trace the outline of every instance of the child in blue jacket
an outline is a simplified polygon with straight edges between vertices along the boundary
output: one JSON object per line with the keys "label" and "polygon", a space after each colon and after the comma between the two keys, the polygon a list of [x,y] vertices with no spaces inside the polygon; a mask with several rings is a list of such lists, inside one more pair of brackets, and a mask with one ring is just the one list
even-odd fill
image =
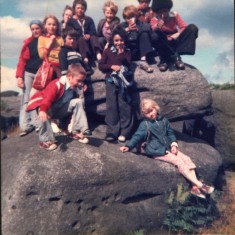
{"label": "child in blue jacket", "polygon": [[130,141],[124,146],[120,147],[121,152],[126,152],[132,149],[142,142],[146,141],[143,149],[146,155],[151,157],[154,159],[164,161],[172,164],[176,166],[181,174],[193,184],[191,191],[191,193],[201,198],[205,198],[205,194],[210,194],[214,191],[214,187],[204,184],[197,179],[195,171],[196,166],[195,165],[190,158],[190,157],[178,150],[178,146],[176,138],[168,120],[158,114],[160,109],[158,105],[154,100],[148,99],[142,99],[140,106],[141,111],[145,118],[140,124],[139,128],[132,137]]}

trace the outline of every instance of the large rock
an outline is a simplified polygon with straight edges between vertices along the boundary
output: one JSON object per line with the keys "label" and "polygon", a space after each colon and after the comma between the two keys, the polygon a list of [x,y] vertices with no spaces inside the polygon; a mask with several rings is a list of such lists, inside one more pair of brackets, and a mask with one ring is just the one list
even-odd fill
{"label": "large rock", "polygon": [[[147,230],[156,230],[160,228],[167,210],[166,197],[171,191],[176,189],[178,184],[183,183],[186,187],[188,183],[172,165],[132,153],[120,153],[118,144],[110,144],[102,140],[105,131],[99,127],[95,131],[89,145],[85,145],[62,136],[57,136],[60,146],[56,151],[48,152],[38,148],[38,137],[34,132],[23,138],[11,138],[2,142],[1,166],[2,200],[2,234],[7,235],[21,235],[25,234],[50,235],[86,234],[91,235],[117,235],[126,234],[143,228]],[[198,172],[206,182],[213,183],[222,163],[220,155],[216,150],[203,142],[178,133],[179,146],[185,153],[189,154],[197,166]]]}
{"label": "large rock", "polygon": [[[136,83],[136,88],[133,93],[133,104],[138,111],[139,102],[141,98],[154,98],[160,105],[162,114],[172,120],[177,119],[179,120],[201,116],[205,115],[211,111],[212,98],[208,83],[201,73],[197,69],[190,65],[186,65],[186,70],[176,70],[164,72],[160,72],[157,66],[153,65],[155,69],[153,74],[149,74],[140,69],[134,61],[133,66],[134,76]],[[86,98],[87,110],[95,114],[100,114],[104,115],[106,110],[105,101],[105,87],[104,74],[97,69],[96,69],[90,80],[91,84],[87,93]]]}

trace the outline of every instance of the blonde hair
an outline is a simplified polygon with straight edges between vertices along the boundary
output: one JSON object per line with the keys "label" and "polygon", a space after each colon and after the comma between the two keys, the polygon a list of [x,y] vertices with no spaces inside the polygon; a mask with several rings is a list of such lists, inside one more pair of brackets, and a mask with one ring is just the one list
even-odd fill
{"label": "blonde hair", "polygon": [[52,15],[49,15],[45,16],[45,17],[43,21],[43,26],[45,34],[47,33],[47,31],[45,27],[47,20],[51,18],[52,19],[54,20],[57,26],[57,28],[55,34],[56,36],[60,36],[60,26],[59,21],[56,16]]}
{"label": "blonde hair", "polygon": [[125,19],[135,17],[139,16],[138,15],[138,9],[133,5],[128,5],[130,6],[126,6],[123,10],[123,18]]}
{"label": "blonde hair", "polygon": [[68,66],[67,75],[75,76],[82,75],[85,77],[86,77],[86,72],[84,68],[83,68],[81,64],[75,63],[77,64],[72,64]]}
{"label": "blonde hair", "polygon": [[160,111],[160,108],[158,104],[154,100],[146,98],[147,99],[142,99],[140,105],[140,109],[142,114],[144,115],[148,113],[153,109],[156,109],[157,113]]}
{"label": "blonde hair", "polygon": [[111,11],[114,15],[116,15],[118,11],[118,6],[112,1],[106,1],[104,4],[103,8],[103,12],[105,12],[106,8],[109,7]]}

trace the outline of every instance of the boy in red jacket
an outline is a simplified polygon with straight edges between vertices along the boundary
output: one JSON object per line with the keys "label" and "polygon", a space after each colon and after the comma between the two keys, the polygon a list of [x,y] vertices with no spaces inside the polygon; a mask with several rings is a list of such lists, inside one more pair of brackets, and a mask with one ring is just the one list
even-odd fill
{"label": "boy in red jacket", "polygon": [[[36,110],[38,111],[40,122],[39,138],[40,144],[40,148],[43,148],[47,150],[53,150],[57,148],[53,131],[50,124],[50,118],[59,119],[61,127],[65,132],[68,136],[79,141],[79,142],[86,143],[89,141],[83,134],[88,128],[87,118],[84,110],[83,93],[87,88],[83,82],[86,77],[86,73],[83,67],[79,64],[73,64],[68,67],[67,75],[61,77],[50,82],[45,89],[34,94],[31,98],[28,104],[27,111]],[[70,121],[71,119],[72,130],[70,134],[67,130],[67,127]]]}

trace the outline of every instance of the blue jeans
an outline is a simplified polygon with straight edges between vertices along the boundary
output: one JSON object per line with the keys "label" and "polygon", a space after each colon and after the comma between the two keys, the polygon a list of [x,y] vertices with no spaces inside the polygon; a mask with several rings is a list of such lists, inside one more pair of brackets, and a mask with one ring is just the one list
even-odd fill
{"label": "blue jeans", "polygon": [[31,95],[32,95],[31,91],[34,77],[35,77],[35,74],[27,72],[25,72],[24,77],[24,85],[22,97],[21,102],[20,113],[19,120],[19,124],[22,131],[26,131],[29,130],[35,126],[36,127],[38,127],[37,120],[37,114],[36,110],[34,110],[31,112],[27,112],[25,111],[29,101]]}

